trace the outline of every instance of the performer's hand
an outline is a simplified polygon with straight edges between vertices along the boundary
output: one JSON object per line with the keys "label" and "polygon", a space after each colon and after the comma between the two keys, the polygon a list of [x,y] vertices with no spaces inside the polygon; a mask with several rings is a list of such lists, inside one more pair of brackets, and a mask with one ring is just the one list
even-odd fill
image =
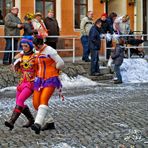
{"label": "performer's hand", "polygon": [[62,74],[62,70],[61,70],[58,71],[60,76]]}

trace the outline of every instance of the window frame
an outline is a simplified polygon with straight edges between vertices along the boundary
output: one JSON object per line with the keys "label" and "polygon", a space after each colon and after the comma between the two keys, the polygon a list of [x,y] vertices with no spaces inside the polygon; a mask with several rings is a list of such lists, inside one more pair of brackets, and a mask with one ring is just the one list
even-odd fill
{"label": "window frame", "polygon": [[[80,18],[81,14],[81,9],[80,11],[81,6],[85,6],[86,10],[85,15],[86,17],[88,10],[88,0],[86,0],[86,3],[81,3],[80,1],[82,0],[75,0],[74,3],[74,11],[75,9],[74,18],[74,27],[76,30],[80,29],[81,16]],[[77,20],[79,25],[78,26],[77,28],[76,23],[76,17],[77,19],[76,14],[76,6],[78,9],[78,20]]]}
{"label": "window frame", "polygon": [[[2,7],[1,11],[2,9],[2,13],[3,19],[4,19],[7,14],[6,10],[7,10],[6,4],[6,0],[3,0],[2,3]],[[15,0],[12,0],[12,7],[16,6],[15,5]],[[0,24],[3,25],[5,24]],[[11,7],[10,6],[10,8],[11,8]]]}
{"label": "window frame", "polygon": [[[45,10],[45,2],[47,1],[55,3],[53,5],[54,17],[56,17],[56,0],[39,0],[42,2],[43,9],[42,12],[43,10],[42,14],[44,19],[46,17],[45,12],[46,8]],[[35,0],[35,12],[37,12],[36,9],[36,5],[37,1]]]}

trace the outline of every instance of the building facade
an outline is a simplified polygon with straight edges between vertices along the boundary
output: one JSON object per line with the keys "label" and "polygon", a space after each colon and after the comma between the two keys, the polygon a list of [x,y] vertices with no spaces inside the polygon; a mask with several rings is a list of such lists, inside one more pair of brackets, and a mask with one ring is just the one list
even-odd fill
{"label": "building facade", "polygon": [[[115,12],[120,16],[127,14],[130,16],[131,28],[133,30],[144,31],[144,33],[147,33],[148,26],[147,19],[148,13],[146,7],[147,9],[148,4],[147,0],[94,0],[24,0],[1,0],[0,3],[0,9],[2,13],[3,17],[7,14],[12,6],[15,6],[19,8],[19,16],[23,23],[23,19],[26,13],[31,12],[29,13],[41,12],[43,15],[43,17],[46,17],[48,10],[50,9],[54,10],[56,19],[57,19],[59,24],[60,30],[60,35],[63,36],[73,35],[74,36],[78,36],[78,38],[76,42],[76,55],[80,55],[82,51],[82,47],[79,39],[80,35],[80,31],[79,27],[80,25],[80,21],[86,14],[88,10],[92,10],[94,13],[94,21],[98,18],[100,17],[103,12],[107,12],[108,14],[111,12]],[[4,23],[0,24],[0,36],[4,36],[4,26],[3,24]],[[4,47],[5,46],[1,44],[1,51]],[[63,46],[69,44],[67,41]]]}

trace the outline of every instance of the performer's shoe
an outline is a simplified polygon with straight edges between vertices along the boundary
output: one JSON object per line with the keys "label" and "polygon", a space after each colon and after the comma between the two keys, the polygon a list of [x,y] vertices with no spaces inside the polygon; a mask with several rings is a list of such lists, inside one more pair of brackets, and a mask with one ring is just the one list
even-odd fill
{"label": "performer's shoe", "polygon": [[22,107],[17,105],[16,106],[9,121],[5,121],[5,126],[9,127],[10,131],[11,130],[14,128],[14,124],[16,120],[17,120],[21,113],[22,109]]}
{"label": "performer's shoe", "polygon": [[35,131],[36,134],[40,134],[41,129],[41,125],[37,123],[33,123],[35,124],[32,124],[31,129]]}
{"label": "performer's shoe", "polygon": [[9,127],[10,131],[11,130],[14,128],[14,124],[10,121],[5,121],[5,126]]}
{"label": "performer's shoe", "polygon": [[55,127],[54,122],[50,123],[46,123],[41,129],[42,131],[55,129]]}

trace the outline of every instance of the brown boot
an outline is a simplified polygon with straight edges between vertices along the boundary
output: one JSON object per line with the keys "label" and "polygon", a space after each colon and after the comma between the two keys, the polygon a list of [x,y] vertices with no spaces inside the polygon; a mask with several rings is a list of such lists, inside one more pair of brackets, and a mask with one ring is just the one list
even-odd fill
{"label": "brown boot", "polygon": [[11,130],[14,128],[14,124],[17,119],[20,115],[22,111],[23,108],[20,106],[16,105],[16,106],[9,121],[5,121],[5,126],[9,127],[10,131]]}
{"label": "brown boot", "polygon": [[32,124],[34,124],[34,118],[30,111],[29,107],[27,105],[23,110],[22,112],[28,120],[28,122],[24,125],[22,126],[26,128],[31,127]]}

